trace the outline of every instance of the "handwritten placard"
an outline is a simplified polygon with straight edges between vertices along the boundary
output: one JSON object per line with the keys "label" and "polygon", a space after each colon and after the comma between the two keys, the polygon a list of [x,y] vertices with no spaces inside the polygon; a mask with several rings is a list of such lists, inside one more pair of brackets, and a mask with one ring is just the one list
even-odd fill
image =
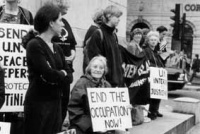
{"label": "handwritten placard", "polygon": [[114,130],[119,129],[124,130],[127,128],[131,128],[132,126],[130,110],[128,107],[130,104],[128,90],[127,88],[88,88],[87,91],[89,103],[93,129],[94,132],[108,130]]}
{"label": "handwritten placard", "polygon": [[167,74],[167,70],[163,68],[150,67],[150,96],[151,98],[164,99],[168,99],[168,83]]}
{"label": "handwritten placard", "polygon": [[28,33],[29,30],[33,28],[33,26],[17,24],[6,24],[2,23],[1,25],[0,23],[0,54],[1,52],[0,58],[0,62],[4,69],[5,73],[5,93],[6,91],[5,98],[5,102],[3,106],[0,111],[1,112],[19,112],[23,111],[23,105],[24,97],[28,87],[29,82],[28,81],[27,61],[26,58],[26,51],[23,47],[21,43],[21,38]]}
{"label": "handwritten placard", "polygon": [[5,122],[0,122],[0,134],[10,134],[11,123]]}

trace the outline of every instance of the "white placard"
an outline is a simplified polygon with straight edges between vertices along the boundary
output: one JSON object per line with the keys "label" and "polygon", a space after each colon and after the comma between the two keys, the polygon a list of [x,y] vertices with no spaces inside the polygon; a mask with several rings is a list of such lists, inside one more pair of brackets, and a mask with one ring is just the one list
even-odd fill
{"label": "white placard", "polygon": [[87,91],[89,103],[93,129],[94,132],[100,131],[111,130],[115,130],[117,129],[124,130],[127,128],[132,128],[132,123],[130,109],[128,106],[130,106],[129,96],[128,89],[126,88],[88,88]]}
{"label": "white placard", "polygon": [[26,35],[29,30],[33,28],[34,27],[29,25],[13,24],[7,24],[1,23],[0,26],[0,62],[3,67],[5,71],[5,93],[6,91],[5,98],[5,102],[3,106],[0,111],[1,112],[22,112],[23,110],[23,105],[24,97],[28,87],[29,82],[27,76],[28,76],[27,67],[26,55],[26,51],[23,47],[21,42],[21,38],[25,35]]}
{"label": "white placard", "polygon": [[5,122],[0,122],[0,134],[10,134],[11,123]]}
{"label": "white placard", "polygon": [[167,74],[167,70],[163,68],[150,67],[150,98],[164,99],[168,99],[168,83]]}

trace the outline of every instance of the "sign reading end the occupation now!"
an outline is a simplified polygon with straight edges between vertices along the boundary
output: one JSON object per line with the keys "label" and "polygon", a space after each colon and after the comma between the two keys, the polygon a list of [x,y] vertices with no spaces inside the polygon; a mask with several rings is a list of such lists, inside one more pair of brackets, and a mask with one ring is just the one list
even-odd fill
{"label": "sign reading end the occupation now!", "polygon": [[90,109],[90,111],[92,122],[93,131],[95,132],[99,131],[112,130],[124,130],[127,128],[132,128],[131,114],[130,111],[130,104],[128,90],[127,88],[88,88],[87,91]]}
{"label": "sign reading end the occupation now!", "polygon": [[26,51],[23,47],[21,43],[21,38],[25,35],[27,34],[30,29],[33,29],[33,26],[28,25],[14,24],[7,24],[1,23],[0,26],[0,64],[3,66],[5,74],[5,93],[6,91],[5,98],[5,102],[3,106],[0,111],[1,112],[21,112],[23,111],[23,107],[24,97],[28,87],[28,80],[27,76],[28,76],[27,68]]}

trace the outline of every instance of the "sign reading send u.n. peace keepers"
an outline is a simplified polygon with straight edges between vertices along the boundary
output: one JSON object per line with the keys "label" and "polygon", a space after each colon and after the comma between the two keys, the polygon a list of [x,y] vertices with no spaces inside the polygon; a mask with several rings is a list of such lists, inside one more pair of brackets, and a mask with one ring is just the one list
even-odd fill
{"label": "sign reading send u.n. peace keepers", "polygon": [[126,88],[88,88],[87,91],[88,98],[89,102],[90,112],[92,121],[92,125],[93,129],[94,132],[108,130],[114,130],[118,129],[120,130],[124,130],[127,128],[131,128],[132,126],[131,116],[130,109],[130,102],[129,98],[128,89]]}
{"label": "sign reading send u.n. peace keepers", "polygon": [[1,112],[19,112],[23,111],[23,105],[25,94],[29,85],[27,76],[28,76],[27,68],[26,51],[21,44],[21,38],[25,35],[26,35],[29,30],[33,28],[33,26],[17,24],[5,24],[1,23],[0,26],[0,63],[3,67],[5,71],[5,102],[3,106],[0,111]]}
{"label": "sign reading send u.n. peace keepers", "polygon": [[167,70],[163,68],[150,67],[150,98],[166,99],[168,99],[168,83],[167,74]]}

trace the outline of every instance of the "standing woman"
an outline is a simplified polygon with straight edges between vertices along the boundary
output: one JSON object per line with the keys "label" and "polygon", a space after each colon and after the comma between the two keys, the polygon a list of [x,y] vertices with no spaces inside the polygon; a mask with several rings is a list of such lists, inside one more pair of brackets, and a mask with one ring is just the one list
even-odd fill
{"label": "standing woman", "polygon": [[[156,31],[150,31],[147,35],[147,46],[144,50],[147,58],[150,62],[150,67],[164,67],[163,62],[162,64],[161,58],[158,53],[156,49],[155,51],[155,48],[159,41],[159,33]],[[156,119],[158,117],[162,117],[162,113],[161,115],[158,110],[159,110],[160,99],[150,99],[150,103],[149,108],[150,114],[148,114],[148,117],[152,120]]]}
{"label": "standing woman", "polygon": [[2,23],[6,23],[21,24],[32,25],[33,23],[33,18],[31,12],[26,9],[21,7],[20,5],[19,7],[20,0],[4,0],[5,5],[1,6],[0,7],[0,22]]}
{"label": "standing woman", "polygon": [[107,81],[113,86],[111,87],[124,87],[123,71],[122,64],[122,60],[117,37],[116,32],[116,28],[120,21],[120,18],[123,13],[122,12],[119,8],[113,5],[110,5],[104,9],[103,16],[103,23],[100,27],[101,32],[102,30],[103,39],[101,38],[101,34],[99,30],[96,31],[92,34],[90,42],[88,44],[88,54],[89,60],[98,55],[102,55],[103,56],[107,59],[108,69],[109,70],[107,75],[105,76]]}
{"label": "standing woman", "polygon": [[137,28],[132,31],[134,32],[131,32],[131,41],[127,46],[127,50],[132,54],[138,57],[141,56],[143,56],[142,51],[143,53],[143,50],[141,46],[140,45],[141,40],[143,35],[142,30],[143,29]]}
{"label": "standing woman", "polygon": [[25,120],[25,134],[54,134],[60,132],[62,123],[61,116],[61,103],[62,87],[65,82],[68,82],[68,77],[70,72],[68,72],[69,67],[68,67],[63,53],[61,48],[57,45],[51,42],[53,36],[58,36],[61,32],[63,25],[61,11],[59,7],[51,3],[47,3],[38,10],[34,19],[34,27],[38,34],[36,37],[32,36],[33,37],[29,42],[26,37],[27,44],[23,42],[26,49],[27,62],[29,77],[29,85],[28,90],[26,94],[24,106]]}

